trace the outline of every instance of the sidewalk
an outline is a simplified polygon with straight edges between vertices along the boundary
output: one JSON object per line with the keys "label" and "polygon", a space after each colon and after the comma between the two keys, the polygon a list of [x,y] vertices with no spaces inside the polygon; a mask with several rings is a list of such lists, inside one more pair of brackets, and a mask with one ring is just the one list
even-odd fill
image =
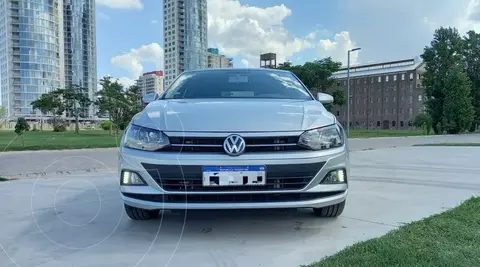
{"label": "sidewalk", "polygon": [[[49,151],[30,151],[10,152],[0,153],[0,176],[11,178],[33,178],[55,175],[53,176],[93,172],[116,172],[118,152],[118,148],[106,148],[104,149],[92,149]],[[480,142],[480,134],[469,134],[467,135],[445,136],[421,136],[399,137],[360,138],[350,139],[349,144],[351,151],[356,151],[411,146],[417,144],[448,143],[476,143]]]}

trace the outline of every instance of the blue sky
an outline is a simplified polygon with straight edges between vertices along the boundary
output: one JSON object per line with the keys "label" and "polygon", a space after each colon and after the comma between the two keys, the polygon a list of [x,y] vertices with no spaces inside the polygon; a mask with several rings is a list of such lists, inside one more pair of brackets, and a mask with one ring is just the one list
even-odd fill
{"label": "blue sky", "polygon": [[[275,52],[281,60],[288,60],[298,63],[330,56],[338,61],[345,62],[347,50],[354,47],[362,47],[361,51],[352,58],[354,64],[400,59],[418,56],[431,39],[434,29],[440,26],[454,26],[463,31],[470,29],[478,29],[479,22],[472,19],[474,13],[480,10],[477,0],[424,0],[420,1],[408,0],[264,0],[208,0],[209,26],[209,47],[220,47],[220,52],[234,58],[234,67],[258,66],[258,55],[263,52]],[[162,16],[163,12],[161,0],[97,0],[97,34],[98,76],[109,74],[128,84],[140,73],[162,68],[163,64]]]}

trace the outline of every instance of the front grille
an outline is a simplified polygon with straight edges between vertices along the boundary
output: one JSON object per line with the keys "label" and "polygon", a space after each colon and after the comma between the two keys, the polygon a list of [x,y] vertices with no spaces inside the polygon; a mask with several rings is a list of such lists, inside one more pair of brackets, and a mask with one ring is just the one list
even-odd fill
{"label": "front grille", "polygon": [[256,193],[230,194],[180,194],[172,195],[142,194],[122,193],[124,196],[140,200],[161,203],[250,203],[281,202],[304,201],[313,200],[315,199],[329,197],[344,193],[344,191],[338,191],[336,192],[299,193],[264,193],[260,194]]}
{"label": "front grille", "polygon": [[[162,151],[183,152],[189,153],[190,152],[224,153],[223,144],[225,137],[169,137],[170,145],[168,148],[162,149]],[[291,151],[306,150],[306,149],[297,145],[299,136],[286,136],[282,137],[244,137],[246,144],[246,148],[245,153],[254,152],[285,151]]]}
{"label": "front grille", "polygon": [[201,192],[224,191],[258,191],[281,190],[297,190],[306,187],[321,169],[326,162],[318,162],[318,163],[274,165],[266,165],[266,185],[262,186],[233,186],[211,187],[203,187],[202,182],[202,165],[158,165],[142,163],[143,166],[154,180],[166,191],[179,192]]}

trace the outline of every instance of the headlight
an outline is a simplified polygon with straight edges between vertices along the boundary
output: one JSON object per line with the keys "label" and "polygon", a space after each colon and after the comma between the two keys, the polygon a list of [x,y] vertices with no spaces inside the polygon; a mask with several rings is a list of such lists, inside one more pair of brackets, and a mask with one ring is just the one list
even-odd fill
{"label": "headlight", "polygon": [[298,143],[301,146],[307,147],[307,148],[315,150],[320,150],[329,149],[333,148],[340,147],[344,144],[344,135],[337,124],[325,127],[311,130],[304,132],[300,137]]}
{"label": "headlight", "polygon": [[153,151],[158,150],[164,147],[169,145],[169,141],[167,136],[162,132],[158,130],[152,129],[131,124],[128,128],[125,137],[124,142],[124,146],[130,148],[142,150]]}

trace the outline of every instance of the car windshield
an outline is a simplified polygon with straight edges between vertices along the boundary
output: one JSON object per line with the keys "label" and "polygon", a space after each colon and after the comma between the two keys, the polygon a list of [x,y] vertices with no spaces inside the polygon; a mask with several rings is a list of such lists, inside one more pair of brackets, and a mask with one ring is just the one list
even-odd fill
{"label": "car windshield", "polygon": [[248,71],[243,70],[235,71],[230,70],[226,71],[218,70],[212,71],[202,71],[186,73],[182,74],[170,87],[161,98],[166,99],[190,99],[213,98],[255,98],[313,100],[308,91],[294,75],[289,72],[275,71]]}

